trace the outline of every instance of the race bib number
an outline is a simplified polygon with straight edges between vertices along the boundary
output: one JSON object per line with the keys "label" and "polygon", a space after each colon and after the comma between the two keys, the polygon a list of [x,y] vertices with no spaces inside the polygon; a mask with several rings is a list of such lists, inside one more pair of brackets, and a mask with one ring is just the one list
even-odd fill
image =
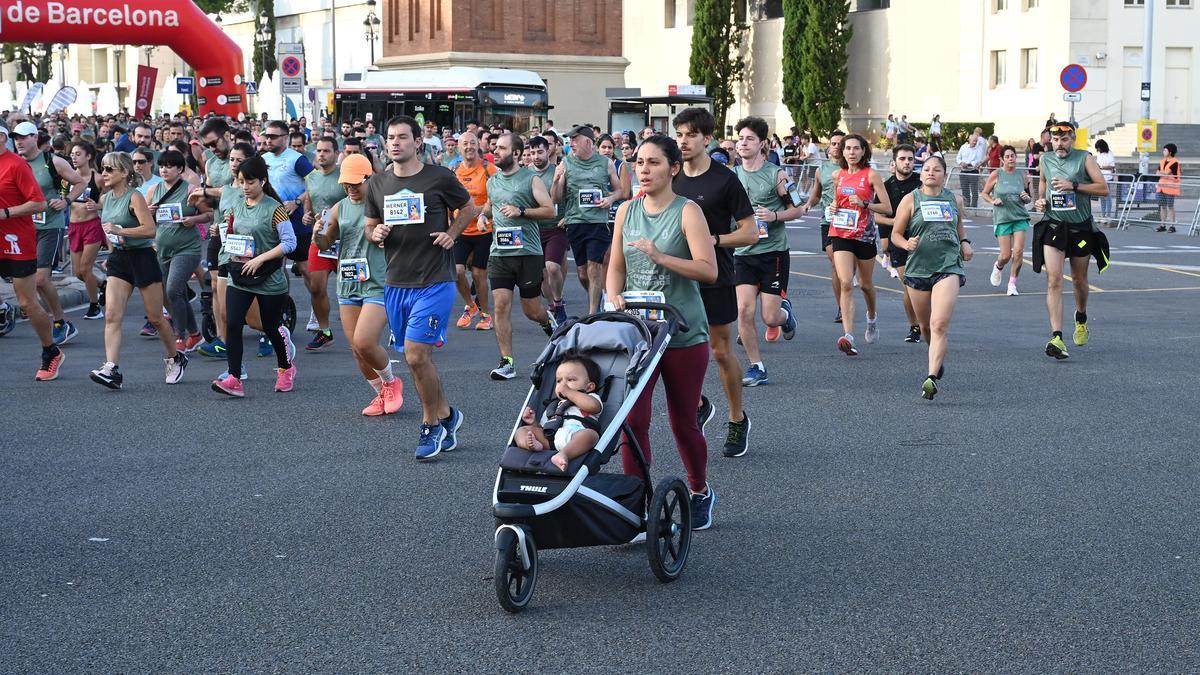
{"label": "race bib number", "polygon": [[523,248],[525,244],[521,227],[498,227],[494,229],[496,248],[502,250],[518,250]]}
{"label": "race bib number", "polygon": [[225,249],[227,254],[233,257],[242,257],[251,258],[255,256],[255,243],[253,237],[246,235],[229,234],[225,241]]}
{"label": "race bib number", "polygon": [[156,210],[156,222],[160,224],[173,223],[181,223],[183,219],[182,209],[182,205],[178,203],[159,205]]}
{"label": "race bib number", "polygon": [[757,232],[757,236],[759,240],[768,238],[769,234],[768,226],[766,222],[761,220],[756,220]]}
{"label": "race bib number", "polygon": [[948,203],[921,203],[921,213],[922,217],[925,222],[950,222],[954,220],[954,211]]}
{"label": "race bib number", "polygon": [[35,225],[46,225],[47,219],[46,212],[43,211],[32,215],[32,220]]}
{"label": "race bib number", "polygon": [[836,229],[850,231],[857,231],[857,227],[859,214],[857,210],[849,209],[837,209],[833,215],[831,222],[831,227]]}
{"label": "race bib number", "polygon": [[1052,191],[1050,194],[1050,205],[1052,211],[1072,211],[1076,209],[1076,194],[1072,191],[1063,191],[1065,192]]}
{"label": "race bib number", "polygon": [[425,223],[425,206],[423,193],[414,193],[410,191],[404,190],[393,195],[385,196],[384,201],[383,220],[384,224],[390,226],[416,224]]}
{"label": "race bib number", "polygon": [[340,239],[332,243],[329,250],[322,250],[318,249],[318,257],[334,260],[337,260],[339,256],[340,246]]}
{"label": "race bib number", "polygon": [[[626,303],[641,302],[648,302],[665,303],[665,296],[663,292],[657,291],[626,291],[620,295]],[[665,312],[655,309],[631,309],[626,312],[650,321],[666,321]]]}
{"label": "race bib number", "polygon": [[585,189],[578,192],[578,206],[582,208],[594,208],[599,207],[603,197],[601,189]]}
{"label": "race bib number", "polygon": [[364,282],[370,279],[370,270],[367,258],[353,258],[344,260],[339,263],[340,280],[348,282]]}
{"label": "race bib number", "polygon": [[107,238],[110,243],[115,246],[124,246],[124,237],[110,233],[107,233]]}

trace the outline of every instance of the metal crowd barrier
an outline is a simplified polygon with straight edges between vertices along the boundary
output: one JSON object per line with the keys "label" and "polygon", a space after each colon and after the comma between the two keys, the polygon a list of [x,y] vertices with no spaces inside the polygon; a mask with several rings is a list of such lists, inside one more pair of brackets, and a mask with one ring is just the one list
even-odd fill
{"label": "metal crowd barrier", "polygon": [[1159,189],[1159,176],[1141,176],[1128,183],[1119,183],[1123,190],[1118,219],[1118,227],[1124,230],[1132,226],[1156,228],[1160,226],[1172,227],[1178,230],[1186,229],[1188,235],[1195,236],[1200,228],[1200,179],[1182,178],[1179,185],[1180,194],[1171,198]]}

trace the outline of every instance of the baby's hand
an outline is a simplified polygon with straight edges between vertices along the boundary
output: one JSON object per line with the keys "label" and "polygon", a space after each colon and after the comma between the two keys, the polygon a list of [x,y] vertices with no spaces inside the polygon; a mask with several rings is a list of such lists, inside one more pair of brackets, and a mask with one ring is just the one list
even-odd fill
{"label": "baby's hand", "polygon": [[535,413],[531,407],[526,407],[522,414],[521,420],[526,424],[534,424]]}
{"label": "baby's hand", "polygon": [[552,456],[551,461],[552,464],[562,471],[566,471],[568,466],[569,461],[566,455],[561,451]]}

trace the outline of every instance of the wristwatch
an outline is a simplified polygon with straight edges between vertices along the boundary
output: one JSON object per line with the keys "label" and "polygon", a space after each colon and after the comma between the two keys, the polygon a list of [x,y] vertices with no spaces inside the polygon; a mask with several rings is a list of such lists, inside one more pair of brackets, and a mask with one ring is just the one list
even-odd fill
{"label": "wristwatch", "polygon": [[1076,181],[1072,181],[1072,190],[1077,192],[1079,185],[1080,184]]}
{"label": "wristwatch", "polygon": [[519,207],[519,217],[525,217],[526,209],[524,206],[520,206],[522,207]]}

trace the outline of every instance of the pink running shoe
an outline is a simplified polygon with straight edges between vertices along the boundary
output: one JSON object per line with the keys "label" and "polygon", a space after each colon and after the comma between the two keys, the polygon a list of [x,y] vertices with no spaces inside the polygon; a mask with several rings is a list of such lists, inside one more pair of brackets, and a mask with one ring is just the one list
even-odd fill
{"label": "pink running shoe", "polygon": [[390,383],[386,383],[382,385],[381,395],[383,402],[383,409],[385,414],[393,414],[399,411],[403,404],[403,385],[401,380],[397,377]]}
{"label": "pink running shoe", "polygon": [[245,396],[244,388],[242,382],[237,378],[231,375],[227,375],[224,379],[213,380],[211,387],[216,392],[228,395],[228,396],[241,398]]}
{"label": "pink running shoe", "polygon": [[296,375],[296,368],[293,363],[288,369],[277,369],[278,372],[275,387],[275,392],[289,392],[293,390],[294,386],[294,379]]}
{"label": "pink running shoe", "polygon": [[383,394],[381,391],[371,402],[369,405],[362,410],[362,416],[382,416],[385,412]]}

